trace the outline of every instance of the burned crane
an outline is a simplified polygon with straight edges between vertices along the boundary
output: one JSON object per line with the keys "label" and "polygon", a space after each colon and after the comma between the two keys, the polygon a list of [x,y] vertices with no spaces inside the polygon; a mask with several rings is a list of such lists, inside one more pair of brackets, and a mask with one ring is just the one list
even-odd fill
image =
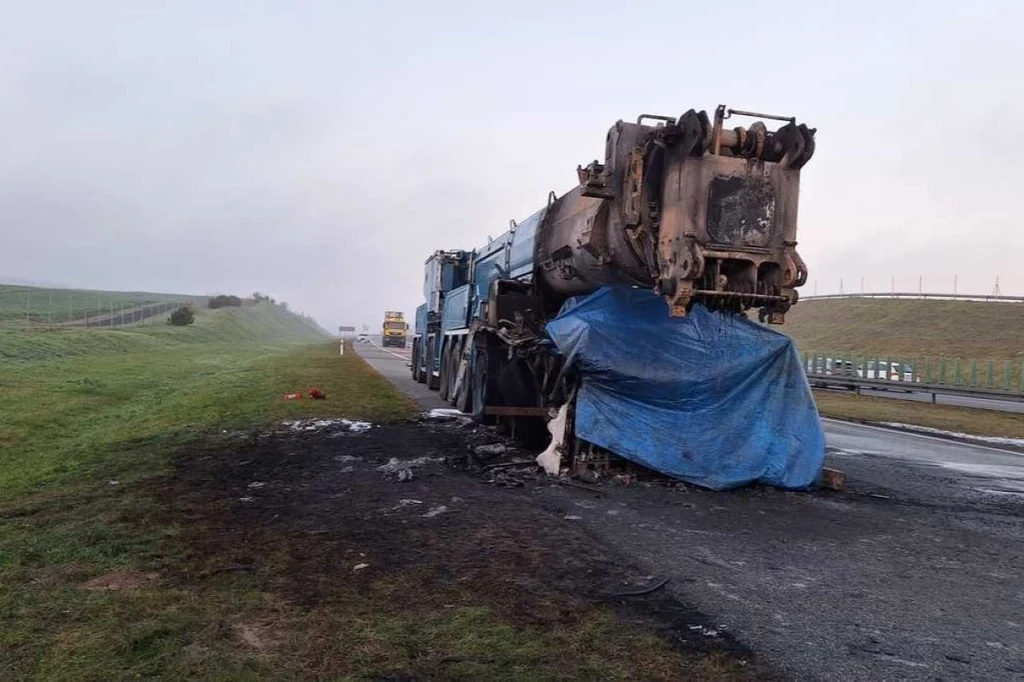
{"label": "burned crane", "polygon": [[791,119],[777,131],[769,131],[763,122],[726,130],[725,119],[738,115],[780,118],[719,108],[712,124],[704,112],[689,111],[677,119],[641,116],[635,124],[619,122],[608,132],[604,164],[596,162],[578,170],[580,186],[560,199],[551,201],[538,231],[536,256],[540,286],[563,296],[586,294],[600,285],[631,284],[655,288],[670,303],[672,315],[683,315],[692,300],[701,300],[711,307],[746,309],[756,306],[765,308],[770,322],[782,323],[786,311],[796,300],[796,289],[806,281],[806,267],[795,250],[799,172],[814,153],[814,130]]}
{"label": "burned crane", "polygon": [[[498,417],[522,426],[547,410],[571,402],[579,381],[546,336],[545,327],[571,298],[586,296],[606,287],[634,287],[653,291],[665,300],[664,317],[683,318],[695,303],[711,310],[740,312],[756,307],[767,322],[780,325],[808,274],[796,249],[799,172],[814,154],[814,130],[789,118],[717,107],[712,120],[705,112],[688,111],[678,118],[644,115],[634,123],[617,122],[607,134],[604,161],[577,168],[579,186],[559,198],[552,191],[544,208],[477,250],[438,251],[426,260],[425,303],[417,311],[412,375],[482,421]],[[726,121],[742,116],[783,122],[775,131],[759,120],[746,127],[726,127]]]}

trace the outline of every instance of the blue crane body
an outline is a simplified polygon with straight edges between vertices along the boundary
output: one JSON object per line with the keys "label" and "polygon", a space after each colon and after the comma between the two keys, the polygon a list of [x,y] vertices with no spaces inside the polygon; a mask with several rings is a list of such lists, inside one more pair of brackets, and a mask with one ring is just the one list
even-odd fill
{"label": "blue crane body", "polygon": [[[815,131],[791,118],[718,108],[711,120],[705,112],[688,111],[678,118],[642,116],[634,123],[617,122],[607,135],[604,161],[577,168],[578,187],[560,197],[550,192],[546,206],[477,249],[437,251],[426,259],[423,303],[417,311],[412,358],[413,377],[441,393],[441,397],[481,422],[506,421],[514,428],[535,430],[553,410],[572,401],[579,384],[544,332],[567,300],[613,286],[649,289],[665,300],[665,317],[684,317],[695,303],[714,310],[740,312],[757,307],[762,321],[781,325],[808,273],[796,250],[796,217],[800,169],[813,156]],[[725,121],[735,115],[786,121],[773,132],[760,120],[747,127],[725,128]]]}

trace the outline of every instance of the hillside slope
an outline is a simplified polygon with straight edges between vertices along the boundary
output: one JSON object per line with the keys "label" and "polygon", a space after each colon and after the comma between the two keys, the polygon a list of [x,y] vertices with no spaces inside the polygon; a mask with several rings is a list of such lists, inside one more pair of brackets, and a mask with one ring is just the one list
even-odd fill
{"label": "hillside slope", "polygon": [[162,323],[157,325],[107,329],[76,329],[0,332],[0,361],[51,359],[111,353],[155,352],[191,344],[273,344],[314,343],[327,340],[329,336],[313,322],[275,305],[263,303],[254,306],[197,310],[195,324],[183,327],[174,327]]}
{"label": "hillside slope", "polygon": [[890,355],[904,357],[955,357],[1000,360],[1024,360],[1024,304],[962,301],[864,299],[804,300],[790,310],[784,326],[775,328],[793,337],[802,351]]}
{"label": "hillside slope", "polygon": [[24,325],[28,320],[35,324],[58,324],[68,320],[76,320],[85,317],[100,317],[115,313],[124,308],[151,306],[162,303],[176,303],[206,300],[204,296],[142,292],[125,292],[41,287],[6,284],[0,284],[0,326]]}

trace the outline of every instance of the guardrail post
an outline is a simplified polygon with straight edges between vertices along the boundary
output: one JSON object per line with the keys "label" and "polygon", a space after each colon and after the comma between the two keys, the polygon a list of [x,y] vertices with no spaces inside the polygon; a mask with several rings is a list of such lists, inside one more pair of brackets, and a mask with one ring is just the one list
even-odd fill
{"label": "guardrail post", "polygon": [[1004,361],[1003,376],[1001,382],[1000,388],[1004,390],[1012,390],[1012,382],[1011,378],[1012,368],[1010,361]]}
{"label": "guardrail post", "polygon": [[986,384],[988,388],[994,388],[993,381],[993,361],[989,360],[988,364],[987,379],[987,384]]}
{"label": "guardrail post", "polygon": [[958,386],[960,382],[960,359],[955,357],[954,362],[954,376],[953,385]]}
{"label": "guardrail post", "polygon": [[940,374],[939,378],[938,383],[942,384],[946,384],[946,359],[941,357],[940,362]]}
{"label": "guardrail post", "polygon": [[976,361],[972,357],[970,365],[970,387],[977,387]]}

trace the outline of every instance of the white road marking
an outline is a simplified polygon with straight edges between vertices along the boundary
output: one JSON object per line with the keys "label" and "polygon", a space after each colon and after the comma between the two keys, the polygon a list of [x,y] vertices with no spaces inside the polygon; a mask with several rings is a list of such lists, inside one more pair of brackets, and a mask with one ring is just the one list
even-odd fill
{"label": "white road marking", "polygon": [[407,351],[406,354],[402,354],[388,350],[371,339],[369,339],[369,343],[378,349],[402,360],[408,361],[411,360],[411,353]]}
{"label": "white road marking", "polygon": [[895,433],[912,438],[934,441],[950,445],[959,445],[964,447],[990,451],[1006,455],[1024,456],[1020,451],[1007,450],[990,446],[944,438],[901,429],[891,428],[822,417],[822,422],[873,430],[885,432],[891,434]]}

